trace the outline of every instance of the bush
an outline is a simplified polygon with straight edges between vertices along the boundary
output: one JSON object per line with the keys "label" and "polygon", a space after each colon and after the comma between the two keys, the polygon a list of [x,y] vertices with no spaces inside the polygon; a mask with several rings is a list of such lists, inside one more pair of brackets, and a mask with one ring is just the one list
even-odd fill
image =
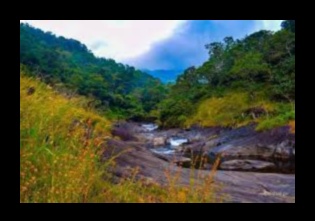
{"label": "bush", "polygon": [[187,122],[188,125],[197,124],[208,127],[215,126],[234,126],[241,121],[246,119],[239,119],[242,117],[242,113],[249,107],[249,102],[247,93],[232,93],[226,95],[223,97],[213,97],[202,102],[199,106],[197,113],[189,120]]}
{"label": "bush", "polygon": [[256,128],[257,132],[258,131],[268,130],[273,128],[283,126],[289,124],[289,122],[295,119],[295,112],[292,108],[290,104],[286,104],[278,103],[275,112],[270,116],[260,119],[259,118],[259,122]]}

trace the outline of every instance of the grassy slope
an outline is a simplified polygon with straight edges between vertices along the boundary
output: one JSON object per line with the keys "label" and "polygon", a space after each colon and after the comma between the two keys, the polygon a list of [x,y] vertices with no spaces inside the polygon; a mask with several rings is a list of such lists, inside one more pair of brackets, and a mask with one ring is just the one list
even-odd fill
{"label": "grassy slope", "polygon": [[[176,177],[170,177],[170,185],[162,187],[155,183],[148,185],[143,182],[136,181],[132,178],[125,180],[118,184],[113,184],[105,179],[106,167],[112,162],[99,163],[100,155],[105,138],[110,136],[109,130],[111,123],[91,110],[85,108],[87,102],[86,98],[78,97],[68,99],[55,92],[45,84],[21,74],[20,81],[20,202],[27,202],[210,202],[214,200],[210,185],[214,172],[210,173],[202,186],[180,187],[176,185]],[[93,128],[93,134],[88,133]]]}
{"label": "grassy slope", "polygon": [[[78,202],[88,200],[94,193],[100,174],[98,162],[97,163],[99,147],[102,141],[97,137],[97,133],[107,135],[109,134],[108,130],[110,126],[110,122],[92,112],[87,111],[82,108],[86,100],[82,98],[75,98],[69,100],[57,94],[46,85],[30,78],[20,77],[20,162],[21,202]],[[88,127],[95,127],[95,137],[87,138]],[[34,94],[28,94],[29,88],[35,88]]]}
{"label": "grassy slope", "polygon": [[[189,126],[193,124],[197,124],[208,127],[215,126],[228,126],[237,127],[246,125],[252,123],[257,123],[256,129],[258,131],[271,129],[275,127],[283,126],[289,124],[295,126],[295,112],[294,105],[286,102],[272,102],[263,92],[257,93],[254,99],[245,91],[232,91],[221,97],[214,97],[205,100],[200,103],[195,114],[192,115],[186,122],[186,126]],[[254,117],[250,114],[245,114],[247,110],[253,109],[254,108],[258,108],[265,111],[259,116]]]}

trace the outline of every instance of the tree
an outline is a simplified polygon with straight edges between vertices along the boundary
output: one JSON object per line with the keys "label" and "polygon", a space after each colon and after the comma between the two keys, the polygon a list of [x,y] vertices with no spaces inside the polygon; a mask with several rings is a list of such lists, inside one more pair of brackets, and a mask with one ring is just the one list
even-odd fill
{"label": "tree", "polygon": [[209,52],[210,57],[217,58],[219,58],[223,53],[224,47],[223,43],[219,42],[215,42],[205,45],[206,49],[208,49],[208,54]]}
{"label": "tree", "polygon": [[281,25],[282,28],[290,31],[294,33],[295,33],[295,20],[286,20],[282,22]]}
{"label": "tree", "polygon": [[225,37],[224,40],[225,45],[226,49],[227,50],[231,49],[234,45],[235,43],[234,39],[232,38],[234,37],[228,36],[230,37]]}
{"label": "tree", "polygon": [[140,99],[135,99],[132,93],[140,88],[145,90],[141,93],[145,93],[146,89],[153,89],[162,85],[160,81],[145,73],[137,70],[133,67],[121,64],[116,62],[112,59],[97,58],[89,51],[85,45],[78,41],[73,39],[67,39],[63,37],[58,37],[49,32],[44,32],[41,30],[22,23],[20,26],[20,63],[26,65],[31,69],[30,73],[37,76],[40,74],[43,80],[47,83],[52,84],[61,84],[68,88],[86,96],[93,95],[96,100],[100,100],[107,107],[109,103],[111,109],[118,112],[126,117],[132,113],[132,111],[140,108],[142,112],[149,113],[163,97],[164,90],[159,91],[161,96],[146,97],[146,109],[144,110]]}
{"label": "tree", "polygon": [[[222,42],[214,42],[210,43],[205,46],[209,54],[209,59],[197,68],[193,67],[186,70],[183,74],[178,77],[175,85],[170,87],[170,92],[166,99],[160,104],[160,119],[164,126],[174,127],[183,125],[198,113],[198,106],[207,100],[215,97],[219,103],[229,95],[242,91],[249,95],[249,102],[256,101],[268,103],[275,102],[283,103],[294,102],[295,98],[295,21],[287,21],[282,24],[282,30],[275,32],[263,30],[251,34],[243,39],[239,39],[235,40],[231,37],[224,38]],[[227,111],[223,115],[229,116],[231,121],[240,120],[230,118],[231,109],[223,107],[222,112]],[[232,108],[238,109],[233,103],[237,101],[231,100],[230,104]],[[208,113],[210,107],[207,105],[204,106],[205,113]],[[200,118],[206,122],[206,117],[202,115]],[[245,98],[243,104],[247,106]],[[236,114],[234,117],[243,117]],[[238,110],[234,113],[240,113]]]}

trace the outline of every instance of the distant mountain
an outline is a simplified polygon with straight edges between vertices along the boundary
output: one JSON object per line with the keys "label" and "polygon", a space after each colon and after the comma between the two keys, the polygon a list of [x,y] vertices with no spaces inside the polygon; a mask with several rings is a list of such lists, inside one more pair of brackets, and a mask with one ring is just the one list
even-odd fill
{"label": "distant mountain", "polygon": [[142,70],[142,71],[147,73],[151,75],[156,78],[158,78],[164,83],[175,83],[177,76],[183,73],[185,71],[183,70],[149,70],[146,69]]}

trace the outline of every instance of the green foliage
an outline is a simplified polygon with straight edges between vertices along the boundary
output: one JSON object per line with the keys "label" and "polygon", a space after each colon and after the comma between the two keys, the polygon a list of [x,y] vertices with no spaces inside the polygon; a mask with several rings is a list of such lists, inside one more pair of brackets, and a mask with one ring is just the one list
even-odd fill
{"label": "green foliage", "polygon": [[[285,105],[293,103],[295,99],[295,22],[291,20],[282,23],[282,30],[275,33],[263,30],[254,33],[240,40],[235,40],[231,37],[226,37],[223,42],[213,42],[206,45],[210,55],[209,60],[197,68],[191,67],[184,71],[184,73],[177,78],[176,84],[170,87],[170,92],[165,100],[160,103],[159,108],[161,124],[166,127],[172,127],[196,124],[207,126],[229,126],[242,125],[251,122],[260,122],[258,129],[263,128],[268,128],[288,123],[293,116],[290,110],[281,111],[276,108],[284,103]],[[259,111],[262,107],[267,113],[260,115],[254,119],[244,115],[244,110],[257,107]],[[274,112],[267,112],[273,108]],[[286,116],[286,112],[291,113]],[[261,123],[259,119],[264,119]]]}
{"label": "green foliage", "polygon": [[42,31],[25,24],[20,24],[20,63],[27,66],[33,71],[28,74],[38,76],[47,83],[53,86],[62,83],[65,88],[86,96],[92,97],[96,100],[100,101],[97,108],[101,109],[108,113],[118,111],[117,115],[126,118],[145,116],[152,110],[156,108],[158,102],[164,98],[166,90],[159,80],[130,66],[117,63],[111,59],[97,58],[88,50],[86,46],[75,40],[62,37],[57,37],[51,33]]}
{"label": "green foliage", "polygon": [[295,120],[295,110],[293,109],[291,104],[288,104],[278,103],[276,109],[272,115],[265,117],[259,120],[259,122],[256,128],[257,131],[261,131],[270,129],[281,126],[287,125],[290,121]]}
{"label": "green foliage", "polygon": [[[196,123],[204,125],[240,125],[252,122],[257,122],[261,125],[280,125],[293,117],[286,117],[285,112],[277,111],[261,115],[254,119],[244,114],[244,109],[274,107],[278,105],[294,103],[295,97],[295,20],[283,21],[281,30],[274,33],[270,31],[262,30],[254,33],[239,40],[235,40],[231,37],[227,37],[221,42],[213,42],[206,45],[210,57],[204,64],[197,68],[189,67],[177,79],[175,84],[163,85],[156,79],[131,67],[120,64],[111,59],[96,58],[86,47],[76,40],[58,37],[23,24],[20,25],[20,63],[26,65],[33,71],[25,73],[33,73],[49,84],[64,91],[74,91],[86,96],[93,100],[93,106],[106,113],[106,117],[120,119],[127,118],[135,120],[154,118],[163,127],[183,127]],[[258,126],[267,129],[270,126]]]}
{"label": "green foliage", "polygon": [[295,33],[295,20],[286,20],[282,22],[281,27],[284,29],[286,29],[290,31]]}
{"label": "green foliage", "polygon": [[213,97],[202,102],[198,108],[196,114],[187,122],[189,125],[194,124],[198,124],[202,126],[208,126],[206,127],[217,126],[233,126],[237,125],[238,121],[238,117],[242,115],[242,114],[249,106],[248,97],[246,93],[232,93],[234,94],[229,94],[222,97]]}
{"label": "green foliage", "polygon": [[273,128],[282,126],[287,125],[290,119],[285,116],[280,116],[282,115],[272,118],[266,119],[259,123],[255,130],[259,131],[268,130]]}
{"label": "green foliage", "polygon": [[193,112],[194,108],[191,102],[187,99],[180,97],[179,96],[177,100],[169,99],[164,100],[160,105],[161,112],[160,113],[160,117],[161,125],[164,127],[173,127],[184,126],[185,123],[188,115],[189,116]]}
{"label": "green foliage", "polygon": [[263,55],[259,53],[249,52],[240,58],[236,60],[234,65],[230,71],[231,74],[233,78],[246,80],[252,83],[252,82],[259,81],[264,81],[264,80],[269,78],[270,72],[269,68],[267,63],[263,61],[262,56]]}
{"label": "green foliage", "polygon": [[268,97],[266,97],[266,93],[259,93],[251,94],[247,92],[235,91],[226,93],[224,96],[218,97],[213,97],[202,101],[195,112],[189,118],[185,117],[186,122],[181,124],[183,125],[190,126],[196,124],[207,127],[217,126],[230,127],[236,127],[245,125],[253,122],[257,123],[257,131],[267,130],[276,127],[288,124],[290,121],[295,119],[295,111],[291,103],[279,102],[274,102],[268,101]]}

